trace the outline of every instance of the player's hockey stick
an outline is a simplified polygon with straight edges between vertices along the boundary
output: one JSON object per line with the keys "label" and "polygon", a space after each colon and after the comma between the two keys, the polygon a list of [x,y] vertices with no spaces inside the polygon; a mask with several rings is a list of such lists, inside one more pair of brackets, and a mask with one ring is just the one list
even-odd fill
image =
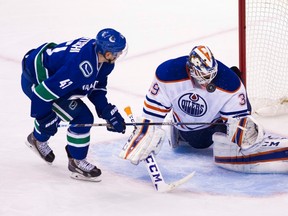
{"label": "player's hockey stick", "polygon": [[[134,123],[125,123],[126,126],[135,126],[150,125],[154,125],[169,126],[186,125],[222,125],[226,123],[216,122],[209,122],[211,123],[205,122],[167,122],[136,122]],[[87,127],[104,126],[110,126],[110,124],[108,123],[95,123],[91,124],[59,124],[58,127]]]}
{"label": "player's hockey stick", "polygon": [[[145,165],[146,167],[153,184],[156,191],[161,192],[167,192],[171,191],[177,187],[183,184],[192,178],[195,173],[195,171],[191,173],[185,177],[175,182],[169,183],[170,184],[165,183],[163,176],[161,173],[161,172],[154,156],[152,152],[145,160]],[[133,124],[134,122],[134,126],[136,129],[137,125],[135,123],[134,116],[133,118],[132,112],[130,107],[129,106],[124,109],[124,110],[127,115],[130,119]]]}

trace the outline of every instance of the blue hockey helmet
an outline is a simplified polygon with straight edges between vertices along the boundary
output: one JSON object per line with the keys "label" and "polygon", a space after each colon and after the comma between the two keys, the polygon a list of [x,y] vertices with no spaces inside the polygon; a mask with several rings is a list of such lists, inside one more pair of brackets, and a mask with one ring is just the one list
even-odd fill
{"label": "blue hockey helmet", "polygon": [[208,84],[216,77],[218,70],[218,64],[211,51],[207,46],[195,46],[191,51],[187,60],[186,64],[189,70],[191,77],[195,78],[198,83],[202,85],[204,84]]}
{"label": "blue hockey helmet", "polygon": [[110,52],[114,55],[116,56],[117,54],[122,52],[126,47],[126,40],[124,36],[122,34],[115,30],[111,28],[107,28],[100,31],[99,31],[96,37],[96,43],[97,47],[96,48],[97,52],[99,52],[104,55],[106,52]]}

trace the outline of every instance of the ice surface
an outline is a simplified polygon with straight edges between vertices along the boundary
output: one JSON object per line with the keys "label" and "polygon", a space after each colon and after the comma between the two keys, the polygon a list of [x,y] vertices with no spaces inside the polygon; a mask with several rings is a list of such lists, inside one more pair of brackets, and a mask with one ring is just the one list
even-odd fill
{"label": "ice surface", "polygon": [[[128,128],[126,135],[110,133],[103,127],[92,128],[89,159],[103,170],[103,179],[101,183],[92,183],[73,180],[69,176],[66,154],[64,149],[66,136],[65,128],[61,128],[58,134],[49,141],[56,155],[55,163],[50,167],[25,146],[24,141],[33,128],[33,121],[29,116],[29,101],[22,92],[20,87],[21,59],[28,50],[48,41],[60,42],[83,36],[93,37],[102,28],[110,27],[120,30],[126,37],[129,44],[129,52],[125,59],[119,62],[109,79],[109,100],[116,105],[124,115],[123,108],[130,104],[135,116],[140,115],[144,97],[156,68],[164,60],[188,54],[192,47],[199,44],[207,44],[213,51],[215,56],[228,65],[238,65],[237,40],[237,0],[204,0],[200,1],[190,0],[167,1],[163,0],[115,0],[105,1],[85,0],[81,1],[71,0],[56,1],[32,0],[21,1],[11,0],[0,0],[0,89],[1,107],[0,117],[1,121],[0,182],[0,216],[101,215],[148,215],[152,216],[165,215],[197,216],[218,215],[224,216],[229,215],[287,215],[288,193],[287,175],[250,175],[237,173],[218,168],[213,163],[211,149],[199,150],[184,147],[172,152],[166,143],[157,158],[163,175],[168,183],[183,177],[195,170],[196,174],[189,182],[170,193],[162,194],[155,192],[143,163],[136,166],[118,158],[119,152],[133,128]],[[276,122],[274,118],[260,119],[268,129],[287,135],[287,118],[282,118]]]}

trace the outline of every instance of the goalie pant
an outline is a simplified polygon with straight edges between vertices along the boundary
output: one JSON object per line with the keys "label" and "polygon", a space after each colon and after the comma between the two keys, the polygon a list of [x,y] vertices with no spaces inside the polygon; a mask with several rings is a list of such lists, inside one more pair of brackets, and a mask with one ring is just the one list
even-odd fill
{"label": "goalie pant", "polygon": [[270,133],[266,133],[263,140],[261,142],[254,145],[249,149],[243,150],[237,145],[229,140],[226,134],[220,133],[215,133],[213,136],[214,146],[213,150],[214,156],[214,160],[216,165],[229,170],[246,173],[288,173],[288,138],[284,137],[274,134]]}

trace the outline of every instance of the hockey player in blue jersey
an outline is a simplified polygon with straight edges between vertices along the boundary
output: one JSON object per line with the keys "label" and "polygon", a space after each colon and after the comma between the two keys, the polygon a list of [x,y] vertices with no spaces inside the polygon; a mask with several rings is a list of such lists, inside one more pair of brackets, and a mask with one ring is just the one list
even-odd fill
{"label": "hockey player in blue jersey", "polygon": [[[94,120],[93,114],[85,103],[79,98],[87,96],[95,107],[98,116],[106,120],[110,125],[107,129],[114,132],[125,133],[125,123],[116,106],[108,102],[106,95],[107,78],[114,68],[117,58],[127,52],[126,39],[122,34],[111,28],[100,30],[95,39],[86,38],[84,37],[59,44],[51,43],[46,43],[36,48],[29,51],[24,57],[22,63],[22,71],[21,83],[23,91],[31,99],[31,117],[35,118],[33,131],[27,138],[26,144],[30,147],[48,163],[53,163],[55,156],[48,144],[49,138],[56,134],[59,122],[64,121],[70,122],[70,124],[92,124]],[[69,160],[68,164],[68,168],[72,173],[71,177],[78,178],[98,179],[101,174],[101,170],[86,160],[88,150],[90,141],[90,127],[70,127],[67,131],[67,142],[66,149]]]}
{"label": "hockey player in blue jersey", "polygon": [[166,132],[159,126],[153,126],[148,123],[170,121],[174,123],[167,132],[169,144],[172,148],[176,148],[180,145],[188,145],[198,149],[208,148],[214,143],[213,149],[215,163],[224,168],[232,170],[251,173],[288,172],[288,138],[265,132],[262,127],[251,115],[251,108],[245,88],[238,75],[239,71],[235,66],[231,69],[214,57],[210,49],[206,46],[195,46],[189,55],[168,60],[159,65],[156,71],[154,79],[144,101],[142,118],[137,120],[147,124],[137,128],[122,149],[119,157],[130,160],[135,165],[152,153],[156,154],[160,151]]}

